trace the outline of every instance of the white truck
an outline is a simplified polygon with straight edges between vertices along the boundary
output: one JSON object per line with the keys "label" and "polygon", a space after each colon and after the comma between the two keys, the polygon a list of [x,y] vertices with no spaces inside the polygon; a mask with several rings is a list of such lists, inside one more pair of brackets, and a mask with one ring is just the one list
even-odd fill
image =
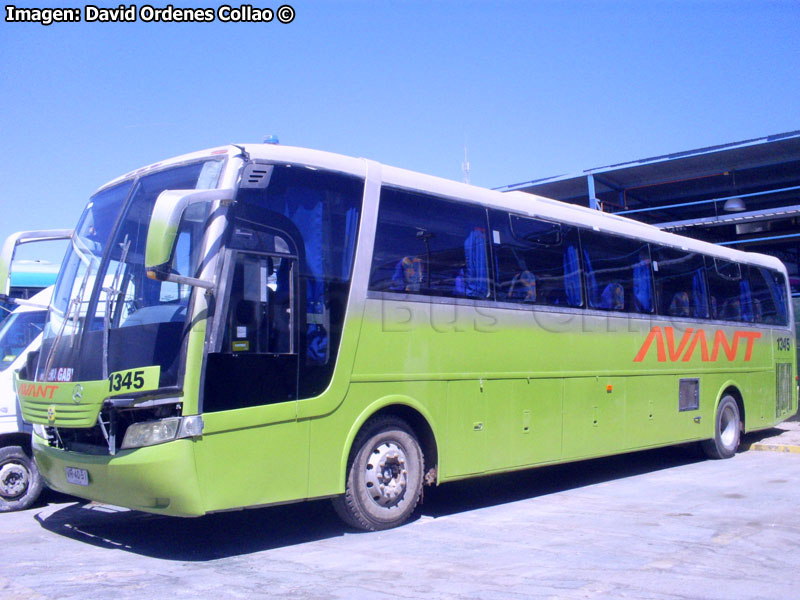
{"label": "white truck", "polygon": [[8,237],[0,251],[0,300],[7,304],[12,301],[18,305],[14,311],[0,323],[0,512],[22,510],[32,505],[37,499],[44,485],[33,459],[30,446],[31,426],[22,420],[13,379],[14,372],[23,365],[29,353],[38,350],[52,292],[52,286],[37,293],[27,300],[13,299],[9,296],[11,288],[11,266],[17,245],[28,243],[67,239],[71,236],[72,230],[48,230],[47,231],[19,232]]}
{"label": "white truck", "polygon": [[28,508],[36,501],[43,487],[43,483],[32,457],[30,445],[31,426],[22,420],[14,388],[13,373],[23,365],[30,351],[38,350],[52,291],[52,286],[34,295],[28,304],[18,306],[0,326],[0,513]]}

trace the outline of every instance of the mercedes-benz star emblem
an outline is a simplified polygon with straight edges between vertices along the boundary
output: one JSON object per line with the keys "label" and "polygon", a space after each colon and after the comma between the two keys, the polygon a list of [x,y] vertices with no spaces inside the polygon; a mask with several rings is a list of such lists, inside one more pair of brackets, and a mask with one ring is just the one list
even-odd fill
{"label": "mercedes-benz star emblem", "polygon": [[76,405],[82,401],[83,387],[81,384],[76,384],[73,390],[72,399]]}

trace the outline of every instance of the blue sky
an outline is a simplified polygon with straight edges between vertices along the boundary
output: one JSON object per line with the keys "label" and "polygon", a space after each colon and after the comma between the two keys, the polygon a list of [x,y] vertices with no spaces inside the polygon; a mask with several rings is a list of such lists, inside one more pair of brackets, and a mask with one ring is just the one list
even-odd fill
{"label": "blue sky", "polygon": [[[170,156],[232,142],[258,142],[269,133],[287,143],[367,158],[460,181],[465,141],[468,146],[472,184],[493,187],[650,156],[800,129],[800,1],[704,1],[435,1],[389,0],[310,2],[289,0],[297,14],[292,24],[89,23],[41,25],[0,22],[0,141],[4,149],[0,170],[0,239],[19,229],[73,227],[88,196],[101,184],[127,171]],[[177,6],[217,7],[201,0]],[[41,2],[16,2],[19,7],[45,7]],[[277,9],[281,1],[253,4]],[[83,3],[66,2],[60,6],[84,7]]]}

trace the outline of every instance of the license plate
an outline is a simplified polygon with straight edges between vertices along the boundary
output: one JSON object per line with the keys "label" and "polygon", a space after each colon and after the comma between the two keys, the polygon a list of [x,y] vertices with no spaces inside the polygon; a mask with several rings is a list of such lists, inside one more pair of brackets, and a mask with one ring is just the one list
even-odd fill
{"label": "license plate", "polygon": [[70,467],[66,467],[66,478],[67,482],[72,484],[84,486],[89,486],[89,475],[87,470],[83,469],[76,468]]}

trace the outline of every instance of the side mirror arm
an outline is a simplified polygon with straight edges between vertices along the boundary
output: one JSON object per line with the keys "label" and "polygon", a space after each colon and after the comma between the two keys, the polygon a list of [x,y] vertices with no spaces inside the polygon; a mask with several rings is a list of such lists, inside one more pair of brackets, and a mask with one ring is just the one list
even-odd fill
{"label": "side mirror arm", "polygon": [[184,285],[188,285],[202,288],[210,290],[215,287],[213,282],[197,278],[170,273],[166,273],[157,267],[145,271],[148,278],[160,281],[166,281]]}
{"label": "side mirror arm", "polygon": [[4,242],[0,251],[0,299],[7,299],[10,292],[10,278],[11,266],[17,246],[22,244],[70,239],[74,231],[70,229],[58,229],[56,230],[42,230],[18,232],[10,235]]}
{"label": "side mirror arm", "polygon": [[155,280],[168,281],[210,289],[214,287],[213,282],[174,274],[169,271],[180,223],[184,213],[191,205],[218,202],[229,204],[233,202],[234,189],[214,189],[212,190],[166,190],[159,195],[153,209],[150,225],[148,229],[145,253],[145,267],[148,277]]}

